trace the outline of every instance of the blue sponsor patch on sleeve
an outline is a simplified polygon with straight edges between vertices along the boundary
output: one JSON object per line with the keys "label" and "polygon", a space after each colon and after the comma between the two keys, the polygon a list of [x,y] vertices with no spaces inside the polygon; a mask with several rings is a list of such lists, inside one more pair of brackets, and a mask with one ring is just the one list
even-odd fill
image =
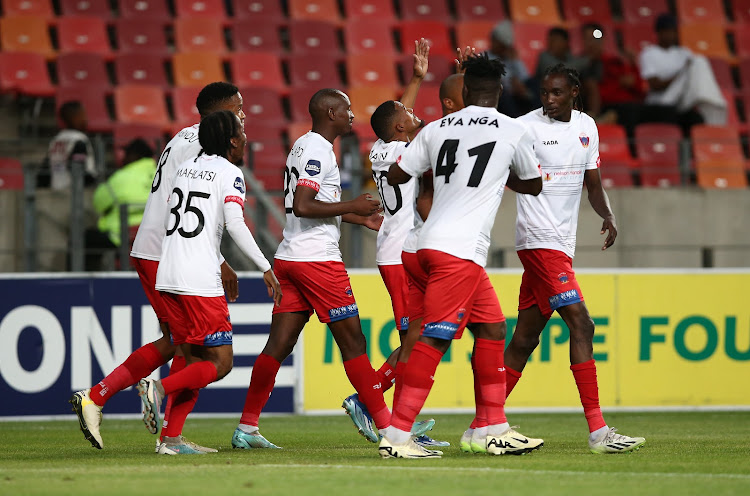
{"label": "blue sponsor patch on sleeve", "polygon": [[245,189],[243,180],[239,177],[237,177],[234,182],[234,188],[238,190],[241,194],[245,194]]}
{"label": "blue sponsor patch on sleeve", "polygon": [[321,171],[321,164],[319,160],[310,159],[307,163],[304,168],[308,175],[313,176],[318,175]]}

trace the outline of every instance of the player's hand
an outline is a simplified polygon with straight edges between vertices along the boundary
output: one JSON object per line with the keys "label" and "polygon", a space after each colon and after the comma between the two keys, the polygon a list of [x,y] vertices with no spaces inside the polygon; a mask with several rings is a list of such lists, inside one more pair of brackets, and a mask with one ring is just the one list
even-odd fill
{"label": "player's hand", "polygon": [[429,44],[424,38],[420,38],[420,40],[415,40],[415,52],[413,56],[413,77],[423,79],[427,73],[428,68]]}
{"label": "player's hand", "polygon": [[222,284],[228,301],[232,302],[236,301],[239,295],[238,288],[238,278],[236,273],[228,263],[225,261],[221,264],[220,268]]}
{"label": "player's hand", "polygon": [[364,219],[362,225],[370,229],[375,231],[379,231],[384,219],[383,215],[380,213],[375,213]]}
{"label": "player's hand", "polygon": [[362,216],[367,217],[375,213],[382,211],[380,200],[375,199],[371,194],[367,193],[361,195],[352,201],[352,213]]}
{"label": "player's hand", "polygon": [[475,47],[466,46],[462,52],[461,48],[456,48],[457,55],[455,60],[456,66],[456,73],[461,74],[465,72],[465,69],[462,68],[462,63],[469,58],[477,56]]}
{"label": "player's hand", "polygon": [[277,279],[272,269],[270,269],[263,274],[264,282],[268,289],[268,296],[272,298],[276,306],[280,306],[282,298],[282,292],[279,281]]}
{"label": "player's hand", "polygon": [[608,233],[604,244],[601,250],[605,250],[613,245],[617,236],[617,230],[615,221],[615,217],[607,217],[603,222],[600,234],[604,234],[606,230]]}

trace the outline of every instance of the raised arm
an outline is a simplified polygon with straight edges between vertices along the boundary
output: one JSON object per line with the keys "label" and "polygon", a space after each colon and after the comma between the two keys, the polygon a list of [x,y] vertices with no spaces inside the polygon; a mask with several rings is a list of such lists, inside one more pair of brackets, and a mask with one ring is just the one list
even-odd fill
{"label": "raised arm", "polygon": [[422,37],[419,41],[415,40],[415,52],[413,56],[413,74],[408,84],[405,89],[400,101],[407,108],[413,108],[416,101],[417,95],[422,82],[427,72],[428,67],[429,43]]}
{"label": "raised arm", "polygon": [[598,168],[586,170],[584,174],[584,181],[586,185],[588,193],[588,200],[595,211],[603,220],[603,222],[600,234],[608,233],[603,246],[601,250],[605,250],[613,245],[617,236],[616,220],[611,208],[608,196],[602,186],[600,171]]}

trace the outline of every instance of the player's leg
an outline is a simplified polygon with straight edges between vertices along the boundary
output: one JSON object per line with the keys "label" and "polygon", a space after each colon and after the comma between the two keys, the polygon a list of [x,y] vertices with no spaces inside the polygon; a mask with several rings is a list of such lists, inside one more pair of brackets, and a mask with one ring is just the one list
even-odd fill
{"label": "player's leg", "polygon": [[539,344],[541,335],[550,317],[542,315],[538,305],[534,304],[530,307],[519,310],[517,323],[510,341],[504,354],[507,379],[506,398],[510,395],[521,377],[526,364],[530,356]]}
{"label": "player's leg", "polygon": [[[394,319],[402,344],[407,335],[409,324],[408,304],[409,294],[409,284],[405,268],[401,263],[394,265],[379,265],[378,268],[387,290],[390,296],[394,315]],[[383,386],[383,392],[387,391],[394,384],[395,372],[401,348],[400,346],[393,352],[377,372]]]}

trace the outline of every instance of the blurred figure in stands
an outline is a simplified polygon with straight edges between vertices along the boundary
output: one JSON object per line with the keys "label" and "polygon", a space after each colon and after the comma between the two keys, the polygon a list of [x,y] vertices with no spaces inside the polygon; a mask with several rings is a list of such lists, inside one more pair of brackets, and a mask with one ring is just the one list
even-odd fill
{"label": "blurred figure in stands", "polygon": [[499,59],[504,63],[506,72],[501,81],[503,88],[498,107],[499,111],[511,117],[517,117],[524,114],[533,109],[536,104],[535,99],[536,91],[532,88],[533,84],[526,66],[518,56],[514,47],[514,35],[512,22],[505,20],[496,25],[491,32],[491,46],[488,54],[491,59]]}
{"label": "blurred figure in stands", "polygon": [[581,57],[573,55],[570,50],[569,37],[569,33],[565,28],[559,27],[553,27],[548,31],[547,40],[547,47],[545,51],[540,53],[538,58],[535,77],[535,81],[540,82],[545,74],[546,70],[561,63],[569,67],[574,68],[580,72],[585,67],[585,60]]}
{"label": "blurred figure in stands", "polygon": [[93,185],[98,175],[92,145],[86,133],[88,123],[85,109],[79,101],[69,101],[62,104],[59,110],[59,118],[62,123],[63,127],[49,144],[46,161],[49,167],[49,176],[41,172],[37,183],[41,187],[49,186],[57,190],[67,190],[71,184],[71,162],[75,160],[84,161],[84,185]]}

